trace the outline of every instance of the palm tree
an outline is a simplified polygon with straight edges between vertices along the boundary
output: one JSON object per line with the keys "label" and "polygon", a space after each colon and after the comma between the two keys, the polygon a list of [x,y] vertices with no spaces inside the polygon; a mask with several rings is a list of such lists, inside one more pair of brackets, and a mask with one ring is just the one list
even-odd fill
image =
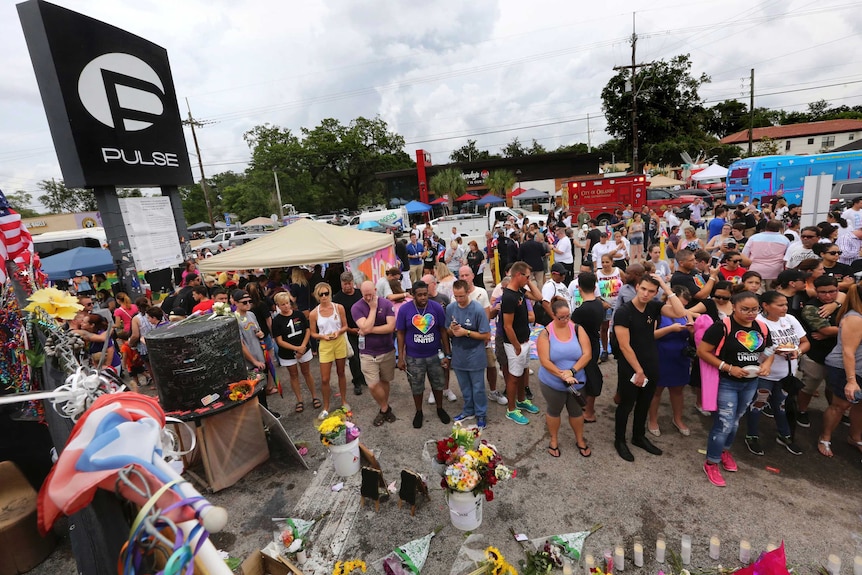
{"label": "palm tree", "polygon": [[485,183],[490,192],[501,197],[505,200],[507,194],[516,183],[516,178],[514,174],[507,170],[495,170],[489,174],[488,178],[486,178]]}
{"label": "palm tree", "polygon": [[466,182],[462,177],[460,171],[453,169],[446,169],[436,174],[431,178],[429,183],[431,191],[439,197],[448,193],[448,204],[449,214],[454,213],[454,198],[466,192]]}

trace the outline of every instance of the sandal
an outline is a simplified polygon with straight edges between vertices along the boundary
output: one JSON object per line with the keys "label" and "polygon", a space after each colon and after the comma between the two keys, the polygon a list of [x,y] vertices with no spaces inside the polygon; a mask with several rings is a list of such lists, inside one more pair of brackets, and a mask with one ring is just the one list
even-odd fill
{"label": "sandal", "polygon": [[304,410],[304,403],[301,401],[296,403],[295,409],[295,413],[302,413]]}
{"label": "sandal", "polygon": [[379,411],[379,412],[375,417],[373,421],[373,426],[378,427],[382,426],[385,420],[386,415],[381,411]]}
{"label": "sandal", "polygon": [[267,388],[266,395],[274,395],[278,393],[278,389],[276,387],[273,387],[268,389]]}
{"label": "sandal", "polygon": [[312,399],[312,404],[315,409],[318,409],[322,407],[322,403],[320,399],[316,397]]}
{"label": "sandal", "polygon": [[588,424],[591,423],[596,423],[597,421],[597,419],[590,419],[584,418],[584,423]]}
{"label": "sandal", "polygon": [[548,449],[548,454],[555,458],[559,458],[561,455],[559,447],[551,447],[549,444]]}
{"label": "sandal", "polygon": [[383,414],[384,418],[385,421],[391,423],[396,421],[397,419],[392,410],[391,406],[389,406],[388,410]]}
{"label": "sandal", "polygon": [[818,451],[824,456],[829,458],[833,457],[833,453],[831,449],[831,441],[826,441],[821,439],[818,443]]}
{"label": "sandal", "polygon": [[582,448],[581,446],[576,444],[576,446],[579,451],[581,456],[585,458],[587,458],[591,456],[591,450],[589,446],[585,444]]}
{"label": "sandal", "polygon": [[859,450],[862,451],[862,441],[855,441],[851,438],[847,437],[847,443],[851,446],[855,447]]}

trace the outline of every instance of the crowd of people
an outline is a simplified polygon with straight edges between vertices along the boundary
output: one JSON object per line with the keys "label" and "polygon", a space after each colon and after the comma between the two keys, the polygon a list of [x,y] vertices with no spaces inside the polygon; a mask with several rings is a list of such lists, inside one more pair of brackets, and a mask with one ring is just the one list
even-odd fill
{"label": "crowd of people", "polygon": [[[616,361],[614,449],[624,461],[635,460],[629,444],[658,457],[663,451],[650,440],[663,434],[658,415],[665,388],[670,399],[672,427],[685,438],[692,434],[686,420],[686,389],[692,390],[695,410],[713,418],[703,469],[712,485],[726,485],[722,472],[738,471],[732,453],[738,426],[745,419],[745,447],[755,455],[768,456],[760,428],[763,416],[775,418],[775,444],[798,456],[804,452],[795,430],[813,426],[812,401],[823,390],[828,405],[820,419],[816,450],[825,457],[833,456],[833,435],[842,422],[850,426],[846,441],[862,452],[862,346],[862,299],[855,274],[862,272],[862,198],[818,224],[800,228],[798,206],[788,206],[780,194],[764,205],[746,199],[731,209],[718,202],[710,214],[699,198],[690,208],[686,227],[674,211],[620,209],[609,222],[597,222],[584,210],[554,210],[541,221],[505,221],[486,233],[483,243],[469,237],[465,247],[456,227],[445,241],[429,226],[416,226],[395,246],[399,262],[375,283],[357,276],[337,264],[201,275],[191,259],[182,275],[181,287],[155,308],[147,297],[132,303],[124,293],[96,300],[113,317],[113,328],[93,308],[92,296],[80,296],[87,309],[74,325],[94,347],[93,361],[127,369],[134,388],[149,383],[145,334],[164,323],[211,310],[215,302],[227,302],[237,310],[244,357],[249,367],[263,369],[267,350],[288,376],[298,415],[307,409],[301,377],[320,420],[336,407],[349,409],[347,376],[357,396],[367,389],[377,405],[370,422],[376,427],[397,421],[389,394],[397,369],[405,373],[413,400],[413,428],[424,426],[426,402],[444,424],[454,421],[486,428],[491,404],[505,406],[505,420],[526,426],[541,412],[531,387],[541,395],[550,457],[561,457],[560,421],[565,408],[580,456],[593,454],[585,426],[597,420],[596,402],[604,389],[603,363]],[[543,326],[535,340],[537,371],[530,369],[533,326]],[[309,365],[317,356],[320,378],[316,382]],[[334,364],[338,402],[330,384]],[[453,373],[461,399],[449,388]],[[261,399],[276,391],[271,380]],[[451,416],[445,403],[459,406]]]}

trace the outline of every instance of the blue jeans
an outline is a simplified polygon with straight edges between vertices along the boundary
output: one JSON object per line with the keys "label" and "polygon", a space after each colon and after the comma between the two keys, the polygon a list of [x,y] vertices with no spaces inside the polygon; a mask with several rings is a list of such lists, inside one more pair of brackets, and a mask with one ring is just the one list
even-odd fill
{"label": "blue jeans", "polygon": [[717,411],[714,417],[713,425],[708,438],[707,449],[707,461],[714,463],[720,462],[723,451],[729,449],[733,443],[738,428],[739,422],[748,409],[753,399],[760,380],[755,378],[742,382],[734,381],[721,376],[719,383],[717,402]]}
{"label": "blue jeans", "polygon": [[[755,393],[758,394],[769,392],[768,402],[772,406],[776,427],[779,434],[784,437],[790,436],[791,434],[785,408],[785,402],[787,395],[782,389],[779,381],[772,381],[764,379],[759,379],[758,389]],[[758,427],[764,405],[760,403],[760,398],[758,398],[751,406],[747,419],[747,435],[754,436],[759,436],[759,431]]]}
{"label": "blue jeans", "polygon": [[462,411],[463,415],[473,415],[482,417],[486,417],[488,401],[485,389],[485,368],[477,370],[468,370],[454,369],[464,401],[464,405]]}

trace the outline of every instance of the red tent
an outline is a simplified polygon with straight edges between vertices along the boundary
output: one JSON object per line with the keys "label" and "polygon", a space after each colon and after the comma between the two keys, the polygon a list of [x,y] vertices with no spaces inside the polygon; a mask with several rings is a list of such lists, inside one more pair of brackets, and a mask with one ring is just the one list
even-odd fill
{"label": "red tent", "polygon": [[479,199],[478,196],[468,193],[466,193],[461,196],[455,199],[456,202],[470,201]]}
{"label": "red tent", "polygon": [[517,188],[511,192],[511,197],[513,197],[517,196],[526,191],[526,189],[519,187]]}
{"label": "red tent", "polygon": [[448,197],[444,195],[444,196],[441,197],[434,200],[429,203],[432,205],[437,205],[444,204],[448,203]]}

